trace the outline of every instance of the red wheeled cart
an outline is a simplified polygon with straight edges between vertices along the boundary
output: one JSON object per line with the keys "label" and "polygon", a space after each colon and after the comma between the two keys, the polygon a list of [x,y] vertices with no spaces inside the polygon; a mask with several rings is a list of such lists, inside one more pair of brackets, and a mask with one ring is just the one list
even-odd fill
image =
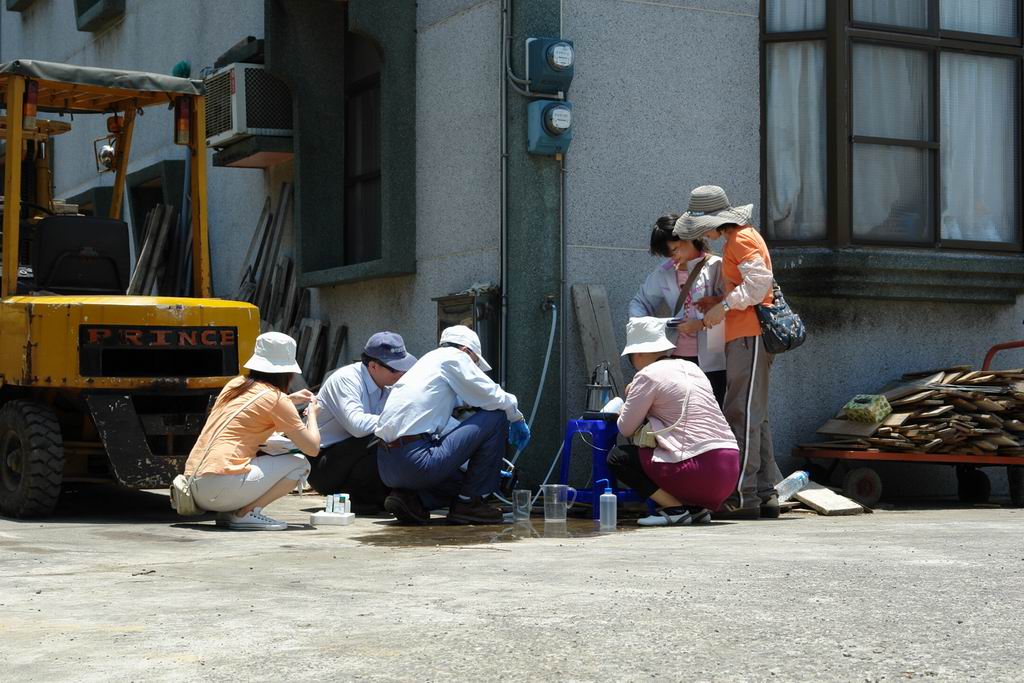
{"label": "red wheeled cart", "polygon": [[[990,481],[980,467],[1006,466],[1011,500],[1014,506],[1024,507],[1024,456],[910,452],[888,452],[876,450],[845,450],[816,447],[796,447],[793,452],[794,457],[803,458],[807,463],[806,468],[812,479],[823,483],[841,475],[844,494],[868,506],[877,502],[881,495],[881,481],[876,471],[870,466],[870,462],[898,462],[955,465],[957,473],[959,499],[964,502],[987,502],[990,492]],[[981,370],[988,370],[995,355],[1000,351],[1024,347],[1024,340],[996,344],[987,351]],[[822,460],[828,464],[819,464]]]}

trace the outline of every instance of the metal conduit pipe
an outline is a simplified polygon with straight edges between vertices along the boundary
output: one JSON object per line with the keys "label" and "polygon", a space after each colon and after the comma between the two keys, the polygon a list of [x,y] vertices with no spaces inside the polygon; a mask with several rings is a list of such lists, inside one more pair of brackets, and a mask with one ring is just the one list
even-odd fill
{"label": "metal conduit pipe", "polygon": [[508,141],[507,130],[508,108],[508,96],[506,84],[508,61],[509,42],[511,38],[509,16],[509,0],[501,0],[501,22],[499,84],[499,153],[500,159],[499,230],[499,271],[498,282],[501,300],[500,313],[500,362],[499,383],[503,386],[507,386],[507,348],[508,344],[507,323],[508,298],[507,287],[507,264],[508,164]]}

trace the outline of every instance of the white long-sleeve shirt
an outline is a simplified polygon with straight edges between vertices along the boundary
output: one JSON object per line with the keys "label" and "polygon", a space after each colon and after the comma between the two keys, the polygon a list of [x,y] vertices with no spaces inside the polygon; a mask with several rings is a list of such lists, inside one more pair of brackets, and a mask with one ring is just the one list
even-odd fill
{"label": "white long-sleeve shirt", "polygon": [[752,256],[748,260],[740,262],[737,266],[742,276],[742,282],[731,290],[725,299],[731,309],[738,310],[743,310],[753,305],[760,304],[772,289],[774,278],[773,273],[760,256]]}
{"label": "white long-sleeve shirt", "polygon": [[393,387],[379,419],[375,435],[387,444],[401,437],[425,433],[438,435],[444,431],[455,407],[463,402],[469,406],[486,410],[503,410],[511,422],[524,419],[515,396],[505,391],[480,370],[466,352],[450,347],[441,347],[424,355]]}
{"label": "white long-sleeve shirt", "polygon": [[388,397],[389,388],[379,388],[373,380],[366,366],[361,361],[339,368],[326,379],[317,396],[321,411],[319,418],[319,427],[322,449],[352,437],[361,437],[373,434],[377,427],[380,414]]}

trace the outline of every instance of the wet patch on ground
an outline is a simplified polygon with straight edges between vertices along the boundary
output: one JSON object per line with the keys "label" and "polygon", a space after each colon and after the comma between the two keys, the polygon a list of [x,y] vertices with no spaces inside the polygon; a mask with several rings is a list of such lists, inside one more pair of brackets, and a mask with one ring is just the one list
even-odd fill
{"label": "wet patch on ground", "polygon": [[361,543],[378,546],[400,548],[479,545],[505,543],[539,538],[556,539],[586,538],[638,529],[633,521],[627,526],[620,525],[616,532],[600,532],[597,520],[585,519],[569,519],[562,523],[546,523],[542,518],[506,523],[499,525],[449,525],[441,518],[427,526],[403,526],[391,521],[378,522],[379,530],[353,538]]}

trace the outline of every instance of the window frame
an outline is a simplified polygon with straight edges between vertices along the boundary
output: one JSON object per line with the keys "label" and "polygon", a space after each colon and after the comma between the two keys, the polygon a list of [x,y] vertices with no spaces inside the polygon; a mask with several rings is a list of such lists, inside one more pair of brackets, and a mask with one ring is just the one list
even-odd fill
{"label": "window frame", "polygon": [[[1018,197],[1024,196],[1024,0],[1017,0],[1017,36],[1013,38],[944,30],[939,27],[939,0],[929,0],[929,25],[926,30],[853,21],[853,0],[827,0],[825,26],[819,30],[767,33],[767,0],[760,0],[761,176],[761,225],[768,226],[767,206],[767,47],[773,43],[825,41],[826,155],[826,226],[824,239],[785,239],[769,237],[770,243],[781,246],[862,246],[1020,253],[1024,247],[1024,205],[1018,203],[1014,240],[1005,242],[942,239],[940,226],[943,201],[941,167],[941,85],[940,62],[943,51],[989,56],[1007,56],[1015,58],[1017,66],[1018,147],[1017,174]],[[932,153],[931,181],[933,185],[931,233],[933,239],[923,242],[907,242],[854,238],[852,228],[853,171],[852,167],[853,145],[858,144],[887,144],[930,149]],[[854,44],[872,44],[927,51],[930,56],[932,72],[932,142],[888,139],[853,135],[852,56]]]}

